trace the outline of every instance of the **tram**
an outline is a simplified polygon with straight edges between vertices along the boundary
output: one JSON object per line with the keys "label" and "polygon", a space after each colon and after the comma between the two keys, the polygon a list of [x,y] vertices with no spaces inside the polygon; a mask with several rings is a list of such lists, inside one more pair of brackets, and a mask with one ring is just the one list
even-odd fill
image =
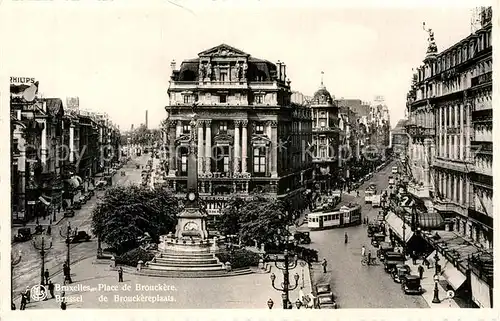
{"label": "tram", "polygon": [[361,206],[358,204],[348,204],[337,209],[331,210],[320,210],[316,212],[309,213],[308,218],[308,225],[309,229],[313,230],[352,226],[361,224]]}

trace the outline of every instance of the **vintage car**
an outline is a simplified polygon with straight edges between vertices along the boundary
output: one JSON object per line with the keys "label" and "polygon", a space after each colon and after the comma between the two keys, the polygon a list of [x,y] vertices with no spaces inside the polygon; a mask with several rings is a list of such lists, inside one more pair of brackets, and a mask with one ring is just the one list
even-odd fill
{"label": "vintage car", "polygon": [[381,242],[385,241],[385,234],[381,233],[374,233],[371,239],[371,243],[374,247],[378,247]]}
{"label": "vintage car", "polygon": [[379,233],[381,229],[380,225],[375,223],[369,223],[368,227],[367,228],[367,233],[368,237],[372,237],[375,233]]}
{"label": "vintage car", "polygon": [[379,244],[379,248],[377,251],[377,256],[379,257],[380,261],[384,261],[385,257],[385,253],[394,251],[394,248],[391,243],[387,242],[382,242]]}
{"label": "vintage car", "polygon": [[294,240],[295,240],[300,244],[310,244],[311,242],[311,240],[309,232],[301,232],[297,231],[293,236]]}
{"label": "vintage car", "polygon": [[337,309],[337,305],[333,298],[333,295],[327,294],[317,295],[317,300],[319,309]]}
{"label": "vintage car", "polygon": [[17,235],[14,235],[14,242],[23,242],[28,241],[32,239],[31,229],[29,228],[19,228],[17,232]]}
{"label": "vintage car", "polygon": [[405,262],[405,257],[402,253],[398,252],[387,252],[385,253],[384,262],[384,269],[387,273],[392,272],[393,268],[394,270],[398,264],[404,264]]}
{"label": "vintage car", "polygon": [[78,232],[70,237],[70,243],[74,243],[85,242],[90,241],[91,237],[87,232],[83,231],[78,231]]}
{"label": "vintage car", "polygon": [[320,284],[316,285],[316,291],[317,295],[326,294],[332,294],[332,293],[331,289],[330,284],[324,283],[325,284]]}
{"label": "vintage car", "polygon": [[392,277],[395,283],[404,283],[404,281],[409,274],[410,276],[411,270],[410,266],[409,266],[405,264],[397,264],[395,268],[392,273]]}
{"label": "vintage car", "polygon": [[405,279],[401,286],[405,294],[417,294],[419,295],[423,293],[423,290],[421,284],[421,280],[419,276],[413,275],[407,275]]}

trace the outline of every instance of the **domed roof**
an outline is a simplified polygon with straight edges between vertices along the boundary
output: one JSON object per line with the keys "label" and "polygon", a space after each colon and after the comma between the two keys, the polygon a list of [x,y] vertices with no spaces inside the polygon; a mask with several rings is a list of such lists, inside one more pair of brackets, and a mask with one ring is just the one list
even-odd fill
{"label": "domed roof", "polygon": [[313,98],[312,100],[314,104],[332,104],[333,102],[332,96],[331,95],[327,89],[322,85],[321,85],[319,89],[314,93]]}

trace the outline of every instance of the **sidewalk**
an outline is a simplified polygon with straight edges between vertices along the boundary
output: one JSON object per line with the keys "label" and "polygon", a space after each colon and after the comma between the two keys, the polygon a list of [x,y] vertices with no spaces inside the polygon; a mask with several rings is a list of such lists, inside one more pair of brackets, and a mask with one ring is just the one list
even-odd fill
{"label": "sidewalk", "polygon": [[[446,294],[446,290],[441,283],[438,283],[439,298],[442,302],[438,304],[432,303],[434,297],[434,293],[435,283],[433,279],[435,271],[432,267],[428,269],[424,266],[423,278],[421,281],[421,285],[424,291],[422,296],[431,309],[438,308],[460,308],[456,302],[452,299],[448,299]],[[417,260],[417,265],[413,265],[411,258],[405,262],[411,269],[411,275],[419,275],[418,270],[421,260]]]}

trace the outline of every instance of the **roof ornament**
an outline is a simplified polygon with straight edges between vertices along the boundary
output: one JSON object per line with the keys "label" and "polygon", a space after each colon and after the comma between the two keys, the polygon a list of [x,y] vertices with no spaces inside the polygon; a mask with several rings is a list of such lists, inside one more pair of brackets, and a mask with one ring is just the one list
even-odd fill
{"label": "roof ornament", "polygon": [[323,81],[324,76],[324,72],[322,70],[321,72],[321,83],[320,88],[325,88]]}
{"label": "roof ornament", "polygon": [[436,54],[438,50],[437,47],[434,36],[434,33],[431,28],[426,29],[426,26],[424,21],[423,23],[423,30],[427,32],[429,34],[428,41],[428,45],[427,54]]}

